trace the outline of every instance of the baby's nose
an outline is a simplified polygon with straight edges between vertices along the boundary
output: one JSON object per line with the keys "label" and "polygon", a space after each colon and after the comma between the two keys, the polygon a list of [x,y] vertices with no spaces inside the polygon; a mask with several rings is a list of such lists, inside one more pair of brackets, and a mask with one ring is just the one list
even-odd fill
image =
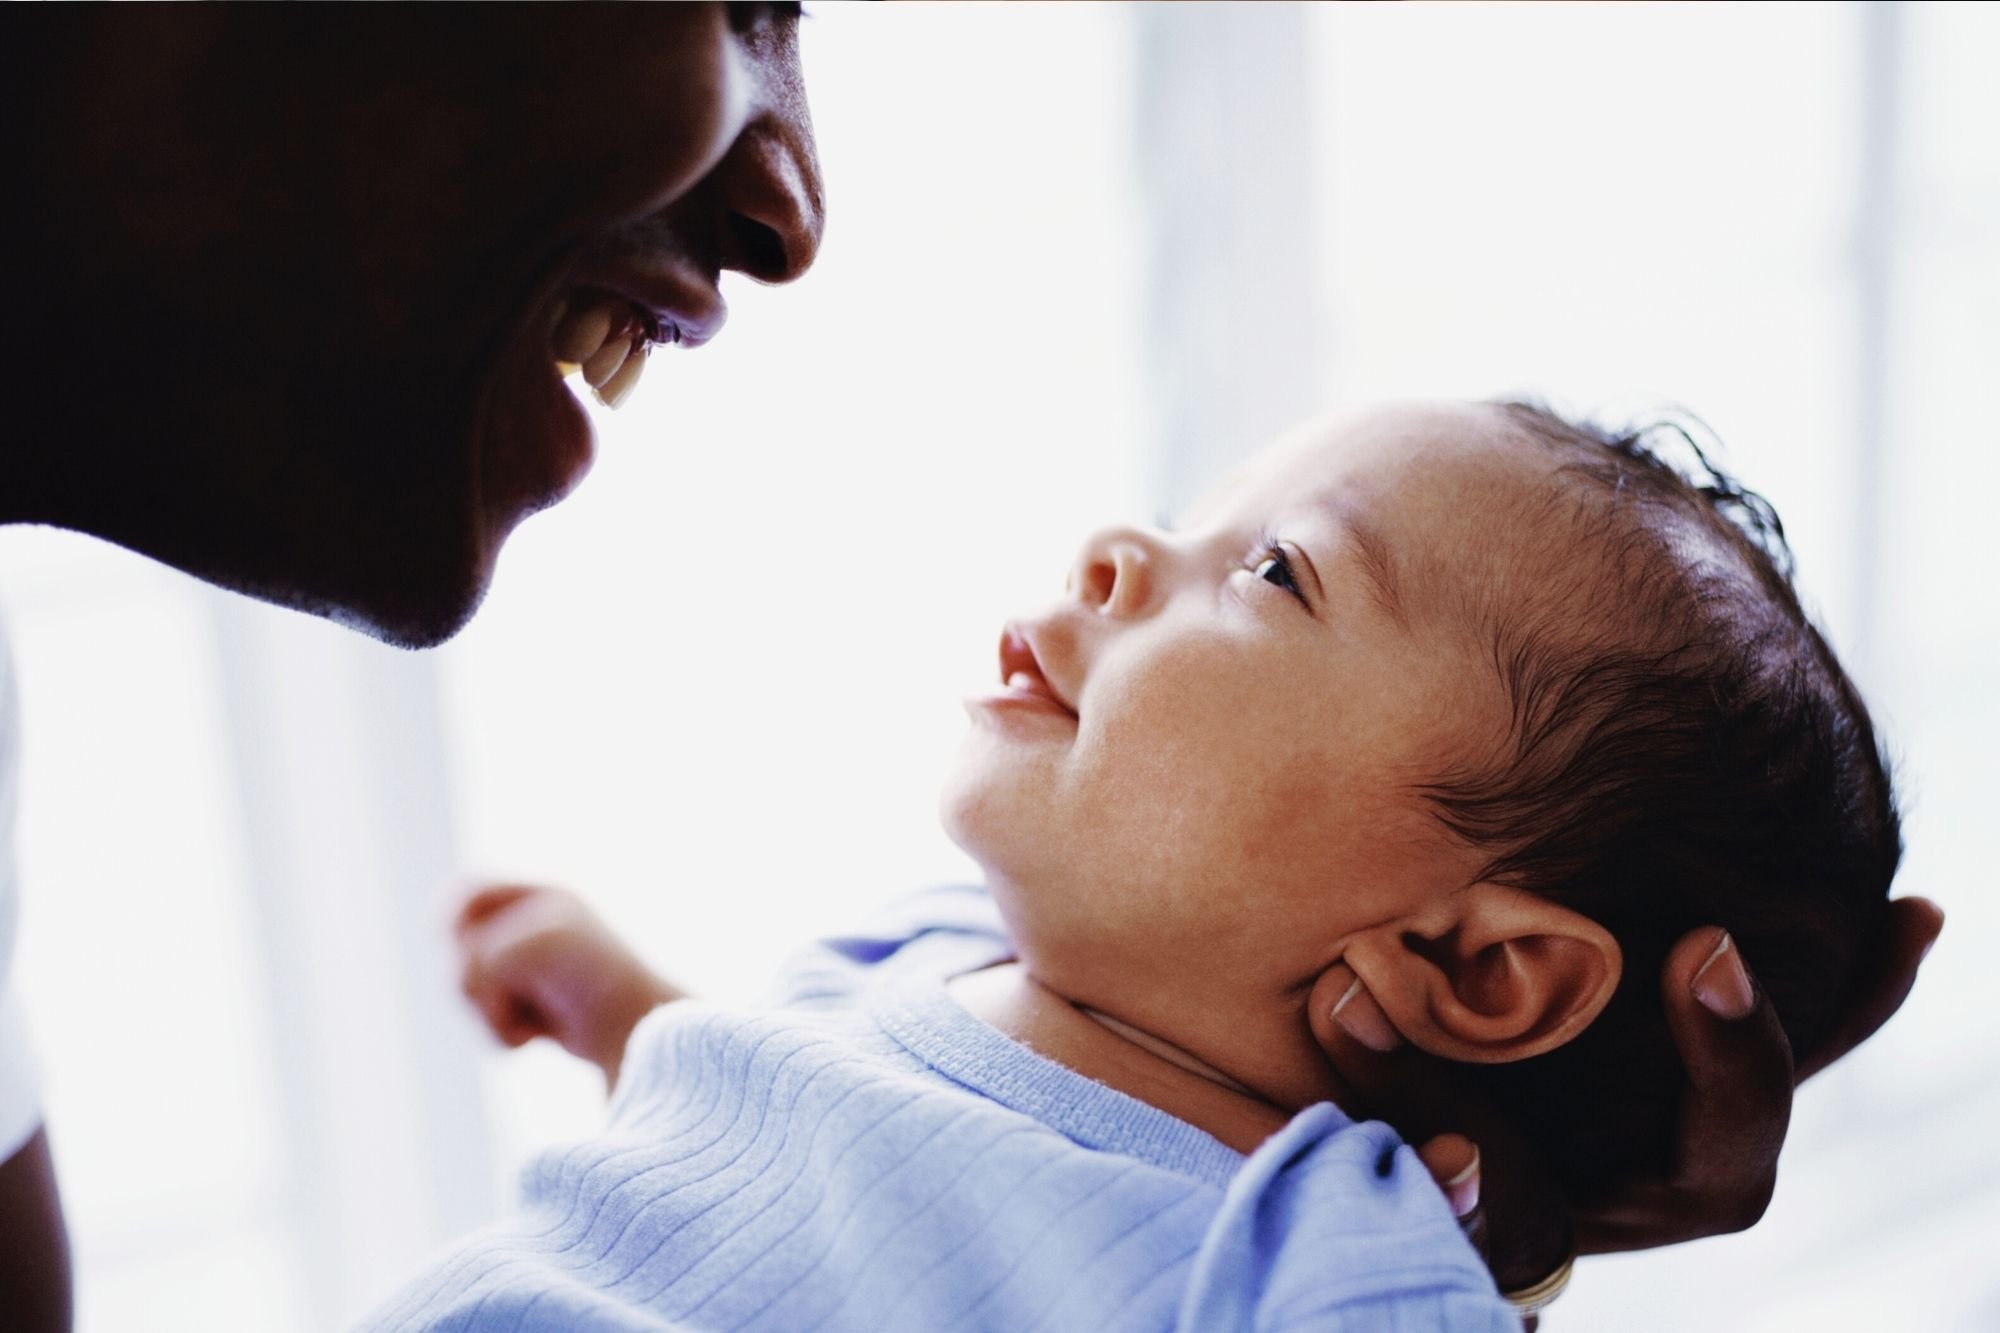
{"label": "baby's nose", "polygon": [[1155,541],[1135,528],[1110,528],[1092,535],[1082,549],[1065,585],[1089,609],[1113,615],[1132,615],[1144,609],[1151,594],[1155,564]]}

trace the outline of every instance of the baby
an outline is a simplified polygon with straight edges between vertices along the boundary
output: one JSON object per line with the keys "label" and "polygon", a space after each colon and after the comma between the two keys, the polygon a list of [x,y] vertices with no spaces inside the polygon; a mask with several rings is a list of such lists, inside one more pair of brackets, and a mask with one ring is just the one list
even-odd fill
{"label": "baby", "polygon": [[1901,855],[1897,816],[1866,709],[1792,592],[1782,532],[1768,505],[1709,469],[1690,482],[1646,449],[1521,404],[1391,406],[1316,426],[1282,441],[1223,484],[1179,532],[1112,529],[1088,541],[1055,605],[1003,632],[998,689],[971,702],[972,733],[942,801],[948,831],[982,866],[988,887],[919,897],[871,932],[823,943],[789,971],[770,1009],[735,1014],[680,996],[565,895],[508,888],[478,895],[460,921],[468,993],[509,1043],[547,1032],[604,1068],[616,1091],[602,1137],[541,1158],[526,1179],[528,1216],[473,1240],[418,1281],[376,1326],[543,1328],[1518,1328],[1436,1187],[1389,1127],[1349,1119],[1356,1100],[1329,1059],[1337,1009],[1363,994],[1402,1041],[1464,1067],[1579,1197],[1662,1166],[1681,1074],[1655,987],[1667,948],[1694,926],[1723,925],[1766,987],[1802,1060],[1820,1039]]}

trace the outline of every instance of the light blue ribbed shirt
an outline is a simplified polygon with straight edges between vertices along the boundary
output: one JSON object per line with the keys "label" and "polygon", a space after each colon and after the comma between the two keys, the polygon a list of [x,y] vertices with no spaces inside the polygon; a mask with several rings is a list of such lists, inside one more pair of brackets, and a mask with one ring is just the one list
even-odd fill
{"label": "light blue ribbed shirt", "polygon": [[633,1034],[603,1134],[542,1156],[526,1172],[521,1211],[453,1248],[364,1326],[381,1330],[954,1330],[1458,1329],[1518,1333],[1518,1325],[1415,1155],[1383,1124],[1355,1124],[1329,1104],[1309,1108],[1247,1158],[1194,1127],[1043,1058],[968,1015],[942,987],[948,977],[1007,957],[1010,949],[985,893],[961,888],[911,898],[875,931],[816,945],[787,970],[772,1008],[740,1013],[686,1000],[655,1010]]}

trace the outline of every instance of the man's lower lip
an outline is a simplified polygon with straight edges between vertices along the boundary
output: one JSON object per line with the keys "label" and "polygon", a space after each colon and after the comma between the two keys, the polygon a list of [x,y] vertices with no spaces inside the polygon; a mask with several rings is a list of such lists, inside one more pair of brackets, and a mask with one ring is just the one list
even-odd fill
{"label": "man's lower lip", "polygon": [[524,516],[557,502],[577,486],[591,465],[594,441],[590,419],[570,384],[558,374],[537,317],[520,329],[490,391],[488,402],[485,489],[490,516],[504,531]]}
{"label": "man's lower lip", "polygon": [[545,384],[534,389],[540,400],[524,414],[518,427],[528,455],[512,460],[519,471],[502,479],[503,490],[512,490],[511,502],[531,512],[549,507],[572,493],[590,468],[594,453],[594,430],[587,413],[567,381],[556,382],[552,394]]}

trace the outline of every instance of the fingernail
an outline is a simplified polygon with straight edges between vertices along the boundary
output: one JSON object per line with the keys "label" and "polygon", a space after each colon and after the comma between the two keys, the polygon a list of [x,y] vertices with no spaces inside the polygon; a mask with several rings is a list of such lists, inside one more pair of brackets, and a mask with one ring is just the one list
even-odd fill
{"label": "fingernail", "polygon": [[1691,989],[1699,1002],[1718,1016],[1728,1020],[1739,1020],[1749,1015],[1755,1004],[1754,991],[1747,973],[1728,933],[1724,931],[1713,951],[1695,975]]}
{"label": "fingernail", "polygon": [[1464,1218],[1477,1208],[1480,1196],[1481,1174],[1481,1160],[1478,1150],[1475,1146],[1472,1158],[1466,1166],[1445,1182],[1443,1187],[1455,1217]]}
{"label": "fingernail", "polygon": [[1331,1017],[1338,1026],[1362,1046],[1377,1052],[1387,1052],[1395,1049],[1403,1042],[1401,1037],[1375,1004],[1370,1003],[1354,1004],[1355,999],[1364,996],[1363,984],[1357,977],[1334,1005]]}

